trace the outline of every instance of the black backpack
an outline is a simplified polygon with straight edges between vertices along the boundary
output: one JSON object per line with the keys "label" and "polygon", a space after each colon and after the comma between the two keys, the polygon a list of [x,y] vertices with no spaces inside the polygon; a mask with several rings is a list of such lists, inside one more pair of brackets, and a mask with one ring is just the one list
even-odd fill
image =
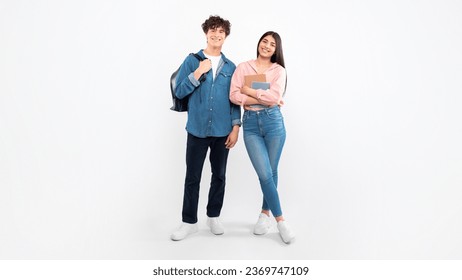
{"label": "black backpack", "polygon": [[[171,75],[170,82],[170,86],[172,98],[173,105],[170,109],[174,111],[180,112],[184,112],[188,110],[188,107],[189,95],[182,99],[177,98],[175,94],[176,84],[176,77],[180,68],[180,67]],[[205,59],[196,53],[191,53],[189,54],[194,56],[200,61],[204,60]]]}

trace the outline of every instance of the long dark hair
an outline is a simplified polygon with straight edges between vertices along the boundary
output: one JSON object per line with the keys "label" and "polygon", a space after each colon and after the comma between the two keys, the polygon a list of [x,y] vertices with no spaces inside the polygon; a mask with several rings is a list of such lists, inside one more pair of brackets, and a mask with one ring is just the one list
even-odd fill
{"label": "long dark hair", "polygon": [[271,58],[271,62],[275,63],[275,62],[285,68],[284,58],[283,54],[282,41],[280,36],[277,32],[271,31],[266,31],[261,37],[258,42],[257,47],[257,58],[259,54],[258,47],[260,43],[266,36],[271,35],[275,40],[276,44],[276,48],[274,53]]}

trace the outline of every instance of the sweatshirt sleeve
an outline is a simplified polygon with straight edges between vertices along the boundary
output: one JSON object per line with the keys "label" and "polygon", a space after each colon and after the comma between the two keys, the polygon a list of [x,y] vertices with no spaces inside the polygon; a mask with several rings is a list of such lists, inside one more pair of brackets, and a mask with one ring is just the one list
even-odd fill
{"label": "sweatshirt sleeve", "polygon": [[280,66],[272,71],[270,75],[267,75],[267,79],[269,80],[270,84],[270,90],[260,90],[262,89],[257,90],[257,97],[261,104],[271,106],[276,105],[280,105],[282,101],[282,96],[285,88],[286,76],[286,71],[284,67]]}

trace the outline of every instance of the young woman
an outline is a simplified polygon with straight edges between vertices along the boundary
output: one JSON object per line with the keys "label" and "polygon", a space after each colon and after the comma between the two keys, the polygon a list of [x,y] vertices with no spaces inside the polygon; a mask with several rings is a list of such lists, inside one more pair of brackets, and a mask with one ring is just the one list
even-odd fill
{"label": "young woman", "polygon": [[[254,234],[260,235],[268,232],[270,228],[270,210],[275,218],[280,235],[285,243],[290,243],[295,235],[284,219],[277,189],[278,179],[278,165],[286,137],[286,133],[282,114],[280,108],[283,104],[283,97],[286,81],[286,73],[283,55],[282,42],[279,34],[270,30],[262,35],[258,42],[257,49],[257,58],[238,64],[231,81],[230,98],[231,102],[244,107],[243,121],[244,141],[249,157],[258,176],[263,194],[263,206],[257,222],[254,228]],[[253,78],[257,75],[266,79],[266,87],[253,86],[245,81]]]}

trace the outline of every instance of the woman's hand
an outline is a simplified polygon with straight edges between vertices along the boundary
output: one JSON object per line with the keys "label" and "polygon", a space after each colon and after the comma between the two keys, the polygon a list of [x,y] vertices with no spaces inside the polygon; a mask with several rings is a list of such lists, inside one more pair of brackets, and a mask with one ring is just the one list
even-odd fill
{"label": "woman's hand", "polygon": [[256,94],[256,90],[249,87],[245,85],[241,88],[241,93],[242,93],[249,96],[254,97]]}

